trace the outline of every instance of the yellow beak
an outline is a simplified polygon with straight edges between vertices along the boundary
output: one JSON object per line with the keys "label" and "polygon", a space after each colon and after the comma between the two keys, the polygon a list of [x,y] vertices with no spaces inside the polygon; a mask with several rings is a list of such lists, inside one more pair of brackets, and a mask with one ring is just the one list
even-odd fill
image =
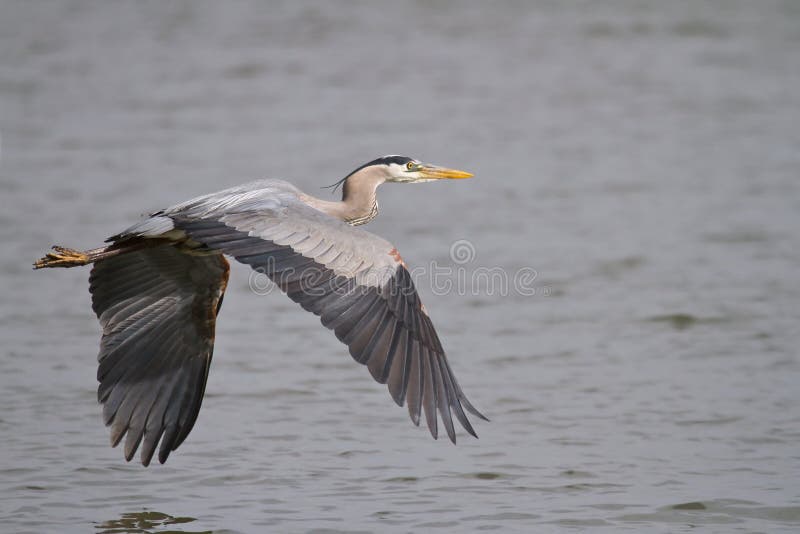
{"label": "yellow beak", "polygon": [[472,177],[474,175],[469,172],[432,165],[426,164],[422,164],[418,170],[421,176],[426,179],[463,179]]}

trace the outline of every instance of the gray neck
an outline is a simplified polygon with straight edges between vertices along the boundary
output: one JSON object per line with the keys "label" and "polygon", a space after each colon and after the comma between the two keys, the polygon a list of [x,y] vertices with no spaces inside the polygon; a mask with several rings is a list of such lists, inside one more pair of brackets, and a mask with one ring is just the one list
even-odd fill
{"label": "gray neck", "polygon": [[338,202],[319,199],[308,195],[303,195],[300,199],[316,209],[353,225],[365,224],[375,218],[378,213],[378,207],[376,193],[378,186],[385,182],[386,178],[385,169],[378,167],[368,167],[358,171],[347,178],[344,183],[342,200]]}

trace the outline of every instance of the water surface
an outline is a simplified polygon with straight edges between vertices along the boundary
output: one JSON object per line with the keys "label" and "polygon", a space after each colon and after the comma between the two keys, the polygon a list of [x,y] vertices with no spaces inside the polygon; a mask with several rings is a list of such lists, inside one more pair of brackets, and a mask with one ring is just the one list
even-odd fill
{"label": "water surface", "polygon": [[[543,3],[427,2],[391,3],[40,3],[5,1],[0,6],[0,220],[2,296],[0,303],[0,516],[8,532],[196,532],[566,530],[676,532],[699,527],[718,532],[795,531],[800,527],[800,364],[798,357],[800,226],[800,10],[795,2]],[[235,267],[218,325],[216,350],[202,411],[190,437],[163,467],[129,464],[111,447],[94,397],[98,327],[89,307],[86,270],[32,272],[29,264],[53,243],[90,248],[152,209],[259,177],[287,178],[314,195],[364,161],[389,152],[475,171],[475,180],[382,188],[380,217],[368,228],[392,240],[411,266],[429,268],[431,261],[469,277],[479,268],[534,271],[533,294],[454,286],[444,295],[423,275],[418,286],[463,388],[492,423],[477,423],[479,441],[460,433],[457,447],[416,427],[317,320],[276,292],[262,296],[249,289],[247,269]],[[451,259],[451,244],[467,239],[475,254],[462,264]]]}

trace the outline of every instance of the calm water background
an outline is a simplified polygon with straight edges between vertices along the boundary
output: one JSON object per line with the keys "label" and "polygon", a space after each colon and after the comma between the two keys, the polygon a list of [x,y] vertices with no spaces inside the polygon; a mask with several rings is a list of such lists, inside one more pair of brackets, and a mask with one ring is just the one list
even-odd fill
{"label": "calm water background", "polygon": [[[0,5],[0,214],[2,297],[0,304],[0,515],[3,532],[180,531],[186,532],[555,530],[772,532],[800,530],[800,28],[799,2],[459,2],[107,3],[3,1]],[[86,269],[33,273],[29,264],[53,243],[90,248],[145,213],[195,195],[261,177],[287,178],[314,195],[365,160],[395,152],[475,171],[473,181],[382,188],[381,217],[368,228],[394,241],[410,265],[462,267],[468,280],[481,267],[537,270],[533,296],[467,287],[440,295],[423,276],[418,285],[466,393],[493,421],[478,424],[479,441],[462,434],[456,447],[417,428],[319,322],[280,294],[254,295],[245,268],[235,268],[218,326],[218,341],[204,405],[193,433],[166,465],[143,468],[110,447],[95,399],[95,358],[100,331],[89,305]],[[450,259],[451,243],[467,238],[476,256],[460,266]]]}

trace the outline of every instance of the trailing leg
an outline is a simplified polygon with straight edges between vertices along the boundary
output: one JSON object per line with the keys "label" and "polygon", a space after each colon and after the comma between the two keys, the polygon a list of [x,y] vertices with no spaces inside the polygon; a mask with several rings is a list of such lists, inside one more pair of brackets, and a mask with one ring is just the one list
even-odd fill
{"label": "trailing leg", "polygon": [[67,268],[81,266],[97,262],[120,254],[134,251],[161,244],[164,240],[149,239],[145,240],[133,240],[115,243],[107,246],[85,251],[81,251],[59,246],[53,246],[52,250],[33,264],[33,269],[52,268],[60,267]]}
{"label": "trailing leg", "polygon": [[47,253],[44,257],[36,261],[33,265],[34,269],[61,267],[67,268],[86,265],[100,258],[96,257],[108,247],[81,252],[76,250],[58,246],[53,246],[51,251]]}

